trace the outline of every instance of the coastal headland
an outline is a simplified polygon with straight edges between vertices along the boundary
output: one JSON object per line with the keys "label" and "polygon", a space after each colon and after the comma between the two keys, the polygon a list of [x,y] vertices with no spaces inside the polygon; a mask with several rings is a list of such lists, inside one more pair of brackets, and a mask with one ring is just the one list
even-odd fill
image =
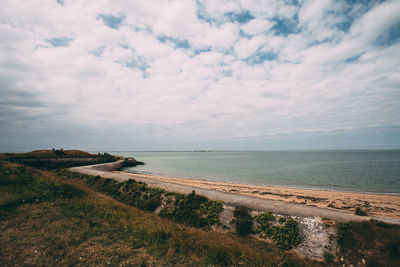
{"label": "coastal headland", "polygon": [[[42,265],[60,263],[92,265],[111,265],[171,266],[205,265],[216,266],[334,266],[338,264],[348,266],[399,266],[400,230],[399,220],[383,213],[372,213],[379,207],[385,207],[385,202],[397,206],[397,196],[337,192],[247,185],[124,173],[124,168],[144,164],[132,158],[124,158],[107,154],[90,154],[80,151],[51,150],[17,154],[0,154],[0,242],[1,246],[0,261],[5,267],[13,263]],[[327,201],[339,201],[345,198],[352,209],[318,205]],[[95,164],[99,161],[108,161],[107,163]],[[383,197],[373,201],[373,197]],[[332,193],[341,195],[326,195]]]}

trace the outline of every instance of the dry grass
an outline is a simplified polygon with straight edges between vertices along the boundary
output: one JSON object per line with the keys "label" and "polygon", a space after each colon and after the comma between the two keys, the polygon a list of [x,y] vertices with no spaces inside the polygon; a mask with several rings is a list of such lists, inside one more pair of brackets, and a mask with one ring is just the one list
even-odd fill
{"label": "dry grass", "polygon": [[338,224],[338,243],[340,247],[340,255],[344,258],[344,262],[348,264],[359,265],[363,265],[362,260],[364,259],[366,266],[400,266],[400,226],[385,223],[371,220],[373,221],[342,223]]}
{"label": "dry grass", "polygon": [[[45,265],[97,265],[126,266],[130,265],[143,266],[304,266],[318,265],[318,263],[305,260],[289,252],[284,251],[270,244],[251,238],[239,238],[232,234],[201,230],[178,224],[155,215],[126,205],[95,191],[79,180],[63,179],[48,171],[39,171],[26,168],[28,174],[41,179],[41,183],[57,188],[61,185],[67,185],[85,193],[66,199],[59,196],[28,204],[21,204],[14,209],[5,211],[5,215],[0,221],[0,266]],[[0,192],[13,192],[10,184],[0,183]],[[17,168],[13,166],[3,166],[7,171]],[[19,197],[14,195],[14,199]]]}

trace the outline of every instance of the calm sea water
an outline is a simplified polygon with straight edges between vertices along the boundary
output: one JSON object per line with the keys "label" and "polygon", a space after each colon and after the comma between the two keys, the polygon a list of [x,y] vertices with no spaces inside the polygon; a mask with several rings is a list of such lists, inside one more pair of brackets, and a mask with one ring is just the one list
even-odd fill
{"label": "calm sea water", "polygon": [[109,152],[123,156],[131,156],[146,163],[147,165],[126,169],[130,172],[143,173],[174,177],[243,183],[247,184],[266,185],[335,190],[362,192],[394,193],[400,195],[400,151],[289,151],[247,152],[242,151],[238,152]]}

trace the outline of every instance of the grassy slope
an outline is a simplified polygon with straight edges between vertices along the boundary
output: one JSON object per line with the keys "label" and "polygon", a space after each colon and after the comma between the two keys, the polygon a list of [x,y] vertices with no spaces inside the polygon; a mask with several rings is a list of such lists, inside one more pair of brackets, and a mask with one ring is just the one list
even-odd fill
{"label": "grassy slope", "polygon": [[118,202],[110,197],[96,192],[78,179],[64,179],[56,176],[54,172],[33,170],[27,167],[19,167],[15,164],[1,164],[0,169],[0,266],[19,265],[99,265],[186,266],[190,265],[201,266],[217,265],[224,266],[278,266],[310,266],[318,264],[300,258],[267,243],[250,238],[239,238],[231,234],[200,230],[181,225]]}
{"label": "grassy slope", "polygon": [[79,150],[64,150],[61,152],[57,154],[55,150],[37,150],[33,151],[24,153],[6,153],[6,156],[12,159],[17,158],[25,158],[38,159],[62,157],[75,158],[86,158],[97,157],[98,155]]}
{"label": "grassy slope", "polygon": [[120,157],[113,156],[109,154],[105,153],[101,154],[91,154],[87,152],[79,150],[36,150],[31,152],[23,153],[10,153],[0,154],[0,159],[9,161],[16,162],[33,167],[43,169],[48,169],[67,168],[77,166],[92,164],[96,164],[110,162],[118,160]]}
{"label": "grassy slope", "polygon": [[[64,171],[41,171],[11,163],[2,164],[0,160],[0,266],[19,265],[103,265],[182,266],[230,266],[311,266],[320,264],[302,259],[273,245],[251,238],[239,238],[232,234],[191,228],[159,217],[155,215],[121,203],[110,197],[95,191],[87,185],[79,175],[70,175]],[[337,263],[359,266],[364,258],[367,266],[400,266],[400,226],[371,221],[339,224],[338,228],[339,258],[343,257],[344,261],[337,259]]]}
{"label": "grassy slope", "polygon": [[394,225],[376,221],[371,221],[367,222],[340,223],[338,226],[338,243],[340,247],[340,251],[339,253],[346,263],[350,264],[361,265],[363,259],[365,260],[366,266],[400,266],[400,225]]}

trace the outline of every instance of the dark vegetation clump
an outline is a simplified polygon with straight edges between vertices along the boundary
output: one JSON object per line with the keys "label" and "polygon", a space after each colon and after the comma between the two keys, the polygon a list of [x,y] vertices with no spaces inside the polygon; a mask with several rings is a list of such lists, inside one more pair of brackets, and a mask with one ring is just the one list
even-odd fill
{"label": "dark vegetation clump", "polygon": [[301,240],[299,226],[298,227],[298,222],[292,219],[290,219],[282,226],[274,226],[272,229],[272,240],[275,241],[278,246],[284,249],[290,249],[299,244],[300,244]]}
{"label": "dark vegetation clump", "polygon": [[83,151],[77,150],[73,150],[54,149],[50,150],[39,150],[26,153],[5,153],[5,159],[11,162],[15,162],[36,168],[50,170],[60,168],[67,168],[77,166],[87,165],[92,164],[98,164],[102,163],[113,162],[119,159],[118,157],[105,153],[91,154]]}
{"label": "dark vegetation clump", "polygon": [[122,162],[120,170],[121,169],[128,167],[133,167],[141,165],[144,165],[144,162],[138,161],[136,159],[129,157],[128,158],[124,158],[124,160]]}
{"label": "dark vegetation clump", "polygon": [[340,249],[340,253],[349,263],[353,264],[358,262],[362,259],[366,259],[366,266],[400,266],[400,225],[395,225],[373,220],[362,222],[357,222],[337,223],[337,241]]}
{"label": "dark vegetation clump", "polygon": [[368,216],[368,215],[365,211],[358,207],[355,209],[355,215],[362,216]]}
{"label": "dark vegetation clump", "polygon": [[258,229],[257,230],[267,235],[267,236],[271,236],[272,234],[272,222],[276,221],[275,220],[275,216],[271,213],[273,212],[264,212],[256,217],[256,220],[259,225]]}
{"label": "dark vegetation clump", "polygon": [[334,256],[330,253],[326,251],[323,253],[323,257],[325,261],[329,263],[333,262],[334,258]]}
{"label": "dark vegetation clump", "polygon": [[279,225],[274,225],[273,223],[275,219],[274,215],[270,212],[266,212],[257,216],[255,220],[259,223],[258,232],[263,233],[259,236],[271,238],[280,248],[286,249],[290,249],[297,245],[301,243],[300,230],[298,224],[298,222],[292,219],[286,220],[286,218],[283,220],[279,218]]}
{"label": "dark vegetation clump", "polygon": [[209,200],[206,197],[195,194],[195,191],[192,191],[192,193],[187,195],[183,194],[174,194],[175,200],[174,205],[168,205],[160,212],[160,216],[171,219],[175,221],[188,224],[195,227],[201,227],[215,225],[220,225],[219,216],[220,212],[222,212],[222,202]]}
{"label": "dark vegetation clump", "polygon": [[63,170],[58,170],[58,174],[66,177],[82,179],[88,185],[98,191],[106,194],[121,202],[144,210],[153,212],[163,205],[159,215],[166,218],[185,224],[196,227],[204,227],[214,225],[220,225],[219,214],[223,211],[222,202],[210,200],[203,196],[198,195],[193,191],[190,195],[168,192],[159,188],[148,187],[146,183],[136,181],[132,179],[123,182],[119,182],[113,179],[105,178],[71,172],[65,169]]}
{"label": "dark vegetation clump", "polygon": [[240,207],[236,207],[233,213],[233,214],[235,218],[236,232],[238,236],[243,237],[248,236],[248,235],[253,233],[253,219],[250,213],[248,208],[244,206],[238,206]]}

